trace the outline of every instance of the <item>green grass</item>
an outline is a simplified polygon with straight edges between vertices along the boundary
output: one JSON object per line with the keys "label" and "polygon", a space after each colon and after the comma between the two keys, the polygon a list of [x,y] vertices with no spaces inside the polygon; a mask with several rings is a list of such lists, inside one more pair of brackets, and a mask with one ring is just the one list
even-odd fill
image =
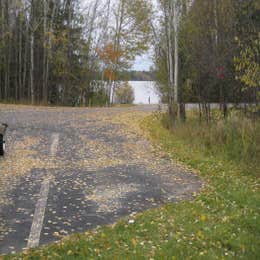
{"label": "green grass", "polygon": [[[251,259],[260,259],[260,201],[258,165],[253,158],[247,164],[245,160],[238,161],[238,157],[233,158],[227,155],[228,147],[224,148],[213,155],[217,151],[212,144],[216,141],[202,143],[201,137],[195,134],[191,137],[186,136],[199,130],[192,120],[187,123],[185,133],[182,124],[171,131],[163,127],[161,114],[147,118],[142,124],[144,129],[148,130],[151,138],[155,145],[166,151],[175,159],[197,170],[205,183],[205,189],[192,201],[187,201],[176,204],[169,204],[162,207],[144,212],[137,215],[133,224],[128,223],[130,217],[120,221],[114,226],[102,227],[96,230],[71,236],[59,243],[33,250],[14,257],[28,259],[113,259]],[[229,126],[225,123],[224,128]],[[226,145],[226,140],[222,144]],[[7,259],[12,257],[8,255]]]}
{"label": "green grass", "polygon": [[[212,114],[212,121],[209,125],[207,122],[201,121],[198,118],[197,111],[189,112],[188,119],[185,124],[178,122],[176,127],[170,129],[177,140],[178,139],[198,151],[204,155],[213,155],[218,157],[222,160],[227,160],[241,164],[244,164],[244,166],[254,168],[259,167],[260,153],[260,122],[255,120],[250,119],[241,114],[237,111],[232,111],[227,119],[222,119],[221,113],[216,109]],[[163,125],[167,128],[169,128],[169,120],[167,115],[159,115]]]}

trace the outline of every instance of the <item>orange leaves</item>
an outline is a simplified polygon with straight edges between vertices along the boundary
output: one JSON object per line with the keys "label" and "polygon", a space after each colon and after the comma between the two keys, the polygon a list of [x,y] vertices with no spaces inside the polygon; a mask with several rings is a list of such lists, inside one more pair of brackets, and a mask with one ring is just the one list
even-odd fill
{"label": "orange leaves", "polygon": [[114,69],[119,62],[119,59],[122,57],[123,53],[122,51],[116,50],[116,49],[113,43],[109,42],[103,49],[98,49],[96,50],[98,54],[102,61],[106,64],[107,68],[104,72],[104,76],[111,81],[115,81],[116,79],[115,69]]}
{"label": "orange leaves", "polygon": [[112,81],[116,80],[116,77],[114,72],[110,69],[106,69],[104,72],[104,74],[105,78],[110,79],[108,80]]}
{"label": "orange leaves", "polygon": [[101,59],[107,64],[113,64],[117,63],[118,59],[122,56],[122,52],[117,50],[115,50],[115,46],[110,42],[102,49],[97,49],[97,52]]}

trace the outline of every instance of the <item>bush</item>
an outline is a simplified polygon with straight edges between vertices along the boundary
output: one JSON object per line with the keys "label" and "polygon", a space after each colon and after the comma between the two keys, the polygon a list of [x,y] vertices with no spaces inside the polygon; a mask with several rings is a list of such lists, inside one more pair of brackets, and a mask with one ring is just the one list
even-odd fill
{"label": "bush", "polygon": [[132,104],[134,100],[134,91],[132,87],[128,82],[124,82],[123,84],[116,89],[115,96],[116,103],[123,104]]}

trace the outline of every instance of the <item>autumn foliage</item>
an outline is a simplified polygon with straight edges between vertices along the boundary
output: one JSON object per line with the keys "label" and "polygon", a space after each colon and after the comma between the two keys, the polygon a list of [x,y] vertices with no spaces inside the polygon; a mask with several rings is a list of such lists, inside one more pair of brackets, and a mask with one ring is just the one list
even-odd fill
{"label": "autumn foliage", "polygon": [[113,64],[117,63],[119,59],[122,55],[123,54],[122,52],[117,50],[112,42],[110,42],[102,49],[97,49],[97,52],[99,56],[101,59],[106,64]]}
{"label": "autumn foliage", "polygon": [[116,73],[115,73],[117,65],[118,65],[119,61],[123,54],[122,52],[117,50],[112,42],[110,42],[106,45],[105,45],[103,49],[97,49],[97,52],[100,58],[104,63],[106,67],[105,71],[104,69],[104,74],[105,78],[111,81],[115,81],[116,79]]}

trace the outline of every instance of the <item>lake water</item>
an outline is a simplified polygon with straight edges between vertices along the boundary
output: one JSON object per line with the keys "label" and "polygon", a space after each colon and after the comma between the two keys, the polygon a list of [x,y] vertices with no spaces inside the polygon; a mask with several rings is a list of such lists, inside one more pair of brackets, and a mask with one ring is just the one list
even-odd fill
{"label": "lake water", "polygon": [[129,81],[129,84],[133,87],[135,95],[134,105],[135,104],[149,104],[149,96],[150,98],[150,103],[153,104],[158,104],[160,100],[160,98],[158,94],[155,86],[155,82],[151,81]]}

